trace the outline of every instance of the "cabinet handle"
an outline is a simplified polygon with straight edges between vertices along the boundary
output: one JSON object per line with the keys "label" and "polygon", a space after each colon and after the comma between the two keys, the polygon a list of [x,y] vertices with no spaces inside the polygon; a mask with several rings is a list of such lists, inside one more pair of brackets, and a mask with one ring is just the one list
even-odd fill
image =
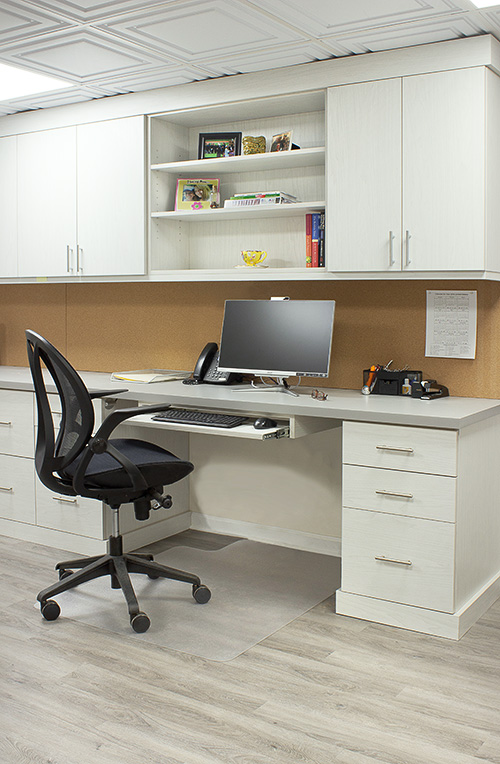
{"label": "cabinet handle", "polygon": [[78,245],[77,246],[77,273],[82,273],[83,271],[83,264],[82,266],[83,258],[83,248]]}
{"label": "cabinet handle", "polygon": [[413,499],[413,494],[409,493],[404,493],[396,492],[380,489],[376,490],[375,491],[376,494],[392,496],[404,498]]}
{"label": "cabinet handle", "polygon": [[0,421],[0,425],[10,427],[12,426],[12,422],[10,421]]}
{"label": "cabinet handle", "polygon": [[412,561],[408,560],[401,560],[393,558],[389,558],[381,555],[379,556],[375,556],[374,559],[378,561],[393,563],[408,566],[412,566]]}
{"label": "cabinet handle", "polygon": [[0,486],[0,491],[7,492],[13,492],[13,487],[4,487]]}
{"label": "cabinet handle", "polygon": [[413,453],[415,449],[408,447],[400,447],[385,445],[376,445],[376,449],[383,450],[397,451],[398,452]]}
{"label": "cabinet handle", "polygon": [[71,266],[71,259],[73,254],[73,250],[68,244],[67,246],[67,272],[69,273],[73,273],[73,269]]}
{"label": "cabinet handle", "polygon": [[411,264],[410,251],[410,246],[409,241],[410,243],[411,235],[410,233],[407,229],[405,236],[405,249],[406,259],[405,263],[406,267],[410,265]]}
{"label": "cabinet handle", "polygon": [[53,496],[52,499],[59,502],[74,504],[77,504],[77,499],[69,499],[61,497],[55,496]]}
{"label": "cabinet handle", "polygon": [[390,231],[389,232],[389,267],[393,266],[395,262],[394,255],[394,242],[395,236],[392,230]]}

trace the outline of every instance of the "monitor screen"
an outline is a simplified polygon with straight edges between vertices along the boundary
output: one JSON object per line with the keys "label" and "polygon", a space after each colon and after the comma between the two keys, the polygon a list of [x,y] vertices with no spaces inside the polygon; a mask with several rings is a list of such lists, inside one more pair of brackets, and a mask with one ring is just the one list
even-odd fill
{"label": "monitor screen", "polygon": [[220,347],[219,369],[262,376],[284,377],[293,376],[327,377],[329,369],[335,302],[318,300],[227,300],[225,306]]}

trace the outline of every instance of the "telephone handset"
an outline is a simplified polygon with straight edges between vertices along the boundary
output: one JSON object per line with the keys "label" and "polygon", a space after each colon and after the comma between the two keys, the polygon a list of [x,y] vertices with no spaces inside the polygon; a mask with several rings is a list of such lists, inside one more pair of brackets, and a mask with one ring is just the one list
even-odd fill
{"label": "telephone handset", "polygon": [[218,368],[219,353],[217,344],[214,342],[209,342],[204,347],[197,361],[191,378],[183,380],[184,384],[199,384],[203,383],[228,384],[238,381],[239,375],[229,372],[221,372]]}

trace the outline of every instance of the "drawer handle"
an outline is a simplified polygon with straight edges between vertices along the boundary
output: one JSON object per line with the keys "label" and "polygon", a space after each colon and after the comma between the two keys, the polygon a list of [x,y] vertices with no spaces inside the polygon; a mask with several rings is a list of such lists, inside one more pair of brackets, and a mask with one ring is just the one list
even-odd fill
{"label": "drawer handle", "polygon": [[402,560],[391,558],[390,558],[383,556],[375,556],[374,560],[385,562],[394,563],[407,566],[412,566],[412,562],[408,560]]}
{"label": "drawer handle", "polygon": [[0,491],[7,492],[13,492],[13,487],[4,487],[0,486]]}
{"label": "drawer handle", "polygon": [[376,449],[382,450],[399,451],[397,452],[413,453],[415,449],[407,447],[402,447],[383,445],[378,445],[377,444]]}
{"label": "drawer handle", "polygon": [[77,500],[76,498],[72,499],[54,496],[53,495],[52,499],[59,502],[74,504],[77,504]]}
{"label": "drawer handle", "polygon": [[392,496],[410,499],[413,499],[413,494],[409,493],[404,493],[396,492],[380,489],[374,491],[376,494]]}
{"label": "drawer handle", "polygon": [[10,421],[0,421],[0,425],[10,427],[12,426],[12,422]]}

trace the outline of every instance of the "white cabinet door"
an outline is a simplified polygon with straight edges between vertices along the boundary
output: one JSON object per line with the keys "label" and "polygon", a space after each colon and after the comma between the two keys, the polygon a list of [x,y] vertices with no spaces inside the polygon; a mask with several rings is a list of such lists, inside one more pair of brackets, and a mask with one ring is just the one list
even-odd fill
{"label": "white cabinet door", "polygon": [[76,127],[69,127],[18,136],[18,232],[19,276],[69,276],[74,265],[72,255],[76,246]]}
{"label": "white cabinet door", "polygon": [[329,88],[327,112],[328,148],[327,158],[328,202],[327,227],[328,269],[332,271],[383,271],[401,270],[401,78],[382,81]]}
{"label": "white cabinet door", "polygon": [[17,140],[15,136],[0,138],[0,266],[0,277],[12,277],[17,275],[17,226],[16,222],[17,206],[17,161],[16,157],[17,147]]}
{"label": "white cabinet door", "polygon": [[[486,72],[483,67],[407,77],[403,78],[403,237],[405,241],[403,264],[405,269],[418,271],[449,270],[482,270],[485,266],[485,102]],[[406,252],[406,230],[410,236]]]}
{"label": "white cabinet door", "polygon": [[144,117],[134,117],[77,126],[78,186],[78,270],[80,275],[126,275],[143,274],[145,270],[145,133]]}

